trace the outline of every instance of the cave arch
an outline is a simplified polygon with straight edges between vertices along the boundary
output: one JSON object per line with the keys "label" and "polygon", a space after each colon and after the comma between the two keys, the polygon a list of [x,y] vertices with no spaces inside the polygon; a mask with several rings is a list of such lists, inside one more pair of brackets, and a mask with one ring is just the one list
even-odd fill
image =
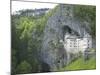
{"label": "cave arch", "polygon": [[66,33],[68,33],[72,35],[81,36],[77,33],[79,32],[77,32],[69,27],[70,26],[65,25],[62,27],[63,39],[64,41],[64,37]]}
{"label": "cave arch", "polygon": [[63,39],[64,41],[64,37],[66,33],[72,34],[70,33],[72,33],[72,29],[66,25],[62,27]]}

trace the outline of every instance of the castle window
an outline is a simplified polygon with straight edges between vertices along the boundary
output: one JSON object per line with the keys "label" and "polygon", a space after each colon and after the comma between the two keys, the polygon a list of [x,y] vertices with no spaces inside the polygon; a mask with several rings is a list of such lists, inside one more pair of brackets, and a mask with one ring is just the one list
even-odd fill
{"label": "castle window", "polygon": [[88,45],[89,47],[89,44]]}
{"label": "castle window", "polygon": [[60,60],[58,60],[58,63],[60,63]]}
{"label": "castle window", "polygon": [[70,47],[72,47],[71,44]]}

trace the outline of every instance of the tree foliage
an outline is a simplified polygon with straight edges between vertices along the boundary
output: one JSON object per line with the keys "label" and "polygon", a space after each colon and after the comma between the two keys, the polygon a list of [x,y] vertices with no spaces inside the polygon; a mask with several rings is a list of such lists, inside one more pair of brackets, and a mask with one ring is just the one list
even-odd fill
{"label": "tree foliage", "polygon": [[90,23],[89,26],[91,30],[90,33],[94,39],[96,36],[95,32],[96,34],[96,6],[86,6],[82,5],[80,6],[75,6],[74,9],[74,16],[79,19],[83,21],[84,20]]}
{"label": "tree foliage", "polygon": [[21,74],[26,73],[27,73],[31,72],[32,68],[30,64],[26,61],[22,61],[17,67],[17,73]]}
{"label": "tree foliage", "polygon": [[[23,14],[15,14],[11,16],[12,21],[11,22],[11,28],[12,26],[11,30],[12,34],[11,32],[12,36],[11,34],[12,42],[11,40],[12,44],[12,48],[11,46],[12,50],[12,74],[21,73],[36,72],[40,72],[41,70],[40,71],[41,67],[41,64],[39,60],[39,52],[41,48],[41,43],[43,35],[43,31],[47,22],[48,18],[51,16],[52,16],[53,9],[52,11],[51,9],[51,11],[43,15],[39,16],[23,16]],[[28,63],[29,62],[31,63]]]}

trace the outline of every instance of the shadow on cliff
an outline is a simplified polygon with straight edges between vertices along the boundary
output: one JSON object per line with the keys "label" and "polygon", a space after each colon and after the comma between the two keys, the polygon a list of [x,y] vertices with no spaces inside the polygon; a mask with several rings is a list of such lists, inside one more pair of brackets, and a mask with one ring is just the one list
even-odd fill
{"label": "shadow on cliff", "polygon": [[50,67],[47,63],[43,62],[41,64],[41,72],[50,72]]}

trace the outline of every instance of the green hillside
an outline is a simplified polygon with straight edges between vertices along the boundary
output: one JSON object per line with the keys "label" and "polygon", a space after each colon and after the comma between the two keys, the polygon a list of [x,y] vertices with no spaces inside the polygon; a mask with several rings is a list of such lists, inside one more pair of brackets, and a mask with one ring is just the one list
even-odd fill
{"label": "green hillside", "polygon": [[83,58],[80,58],[71,63],[67,66],[59,70],[65,71],[67,70],[67,71],[80,70],[84,70],[95,69],[96,67],[96,60],[93,56],[92,58],[86,61],[83,60]]}

